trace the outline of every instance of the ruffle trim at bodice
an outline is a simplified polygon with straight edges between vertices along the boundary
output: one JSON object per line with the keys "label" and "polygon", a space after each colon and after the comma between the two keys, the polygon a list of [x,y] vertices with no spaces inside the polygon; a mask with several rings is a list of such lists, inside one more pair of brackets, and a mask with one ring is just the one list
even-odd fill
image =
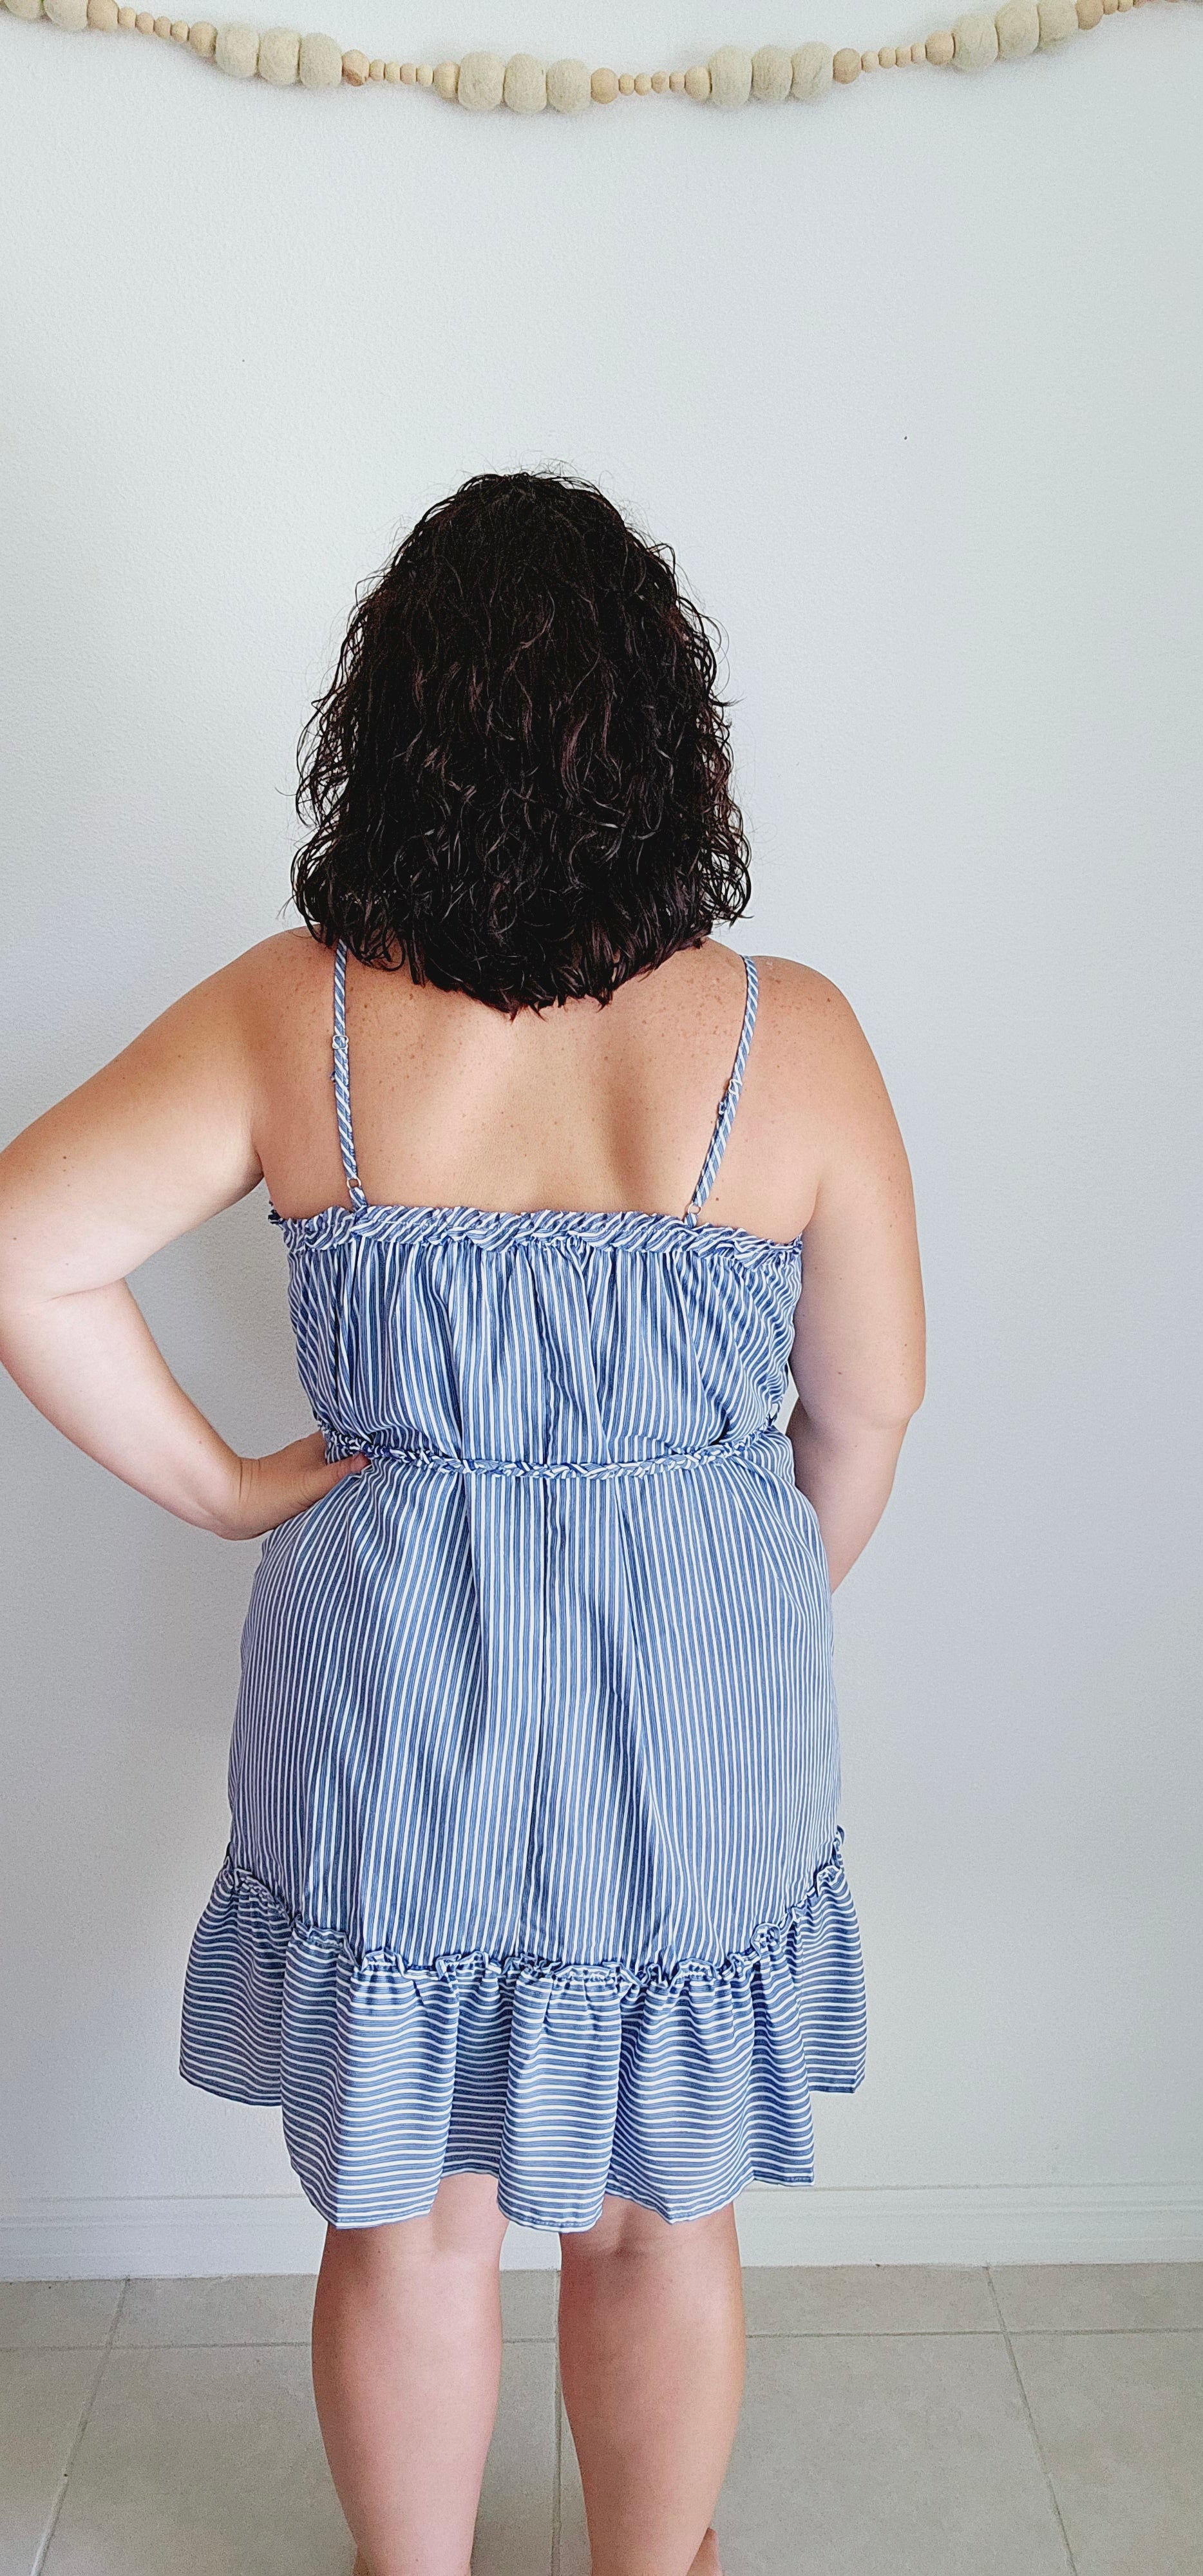
{"label": "ruffle trim at bodice", "polygon": [[782,1243],[730,1225],[691,1221],[668,1214],[642,1211],[488,1210],[466,1206],[387,1205],[368,1203],[360,1208],[333,1206],[304,1217],[284,1217],[269,1204],[268,1218],[280,1231],[289,1251],[320,1252],[356,1238],[404,1242],[453,1241],[506,1251],[527,1243],[563,1243],[604,1249],[673,1252],[788,1268],[801,1262],[803,1237]]}

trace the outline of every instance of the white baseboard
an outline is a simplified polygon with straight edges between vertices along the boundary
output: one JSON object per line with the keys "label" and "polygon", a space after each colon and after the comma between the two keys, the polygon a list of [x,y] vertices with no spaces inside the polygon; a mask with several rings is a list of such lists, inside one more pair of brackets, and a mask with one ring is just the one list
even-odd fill
{"label": "white baseboard", "polygon": [[745,2265],[989,2265],[1203,2260],[1203,2185],[1099,2186],[1067,2184],[1042,2186],[920,2187],[790,2190],[752,2186],[736,2205],[741,2252]]}
{"label": "white baseboard", "polygon": [[[983,2264],[1203,2260],[1203,2185],[1066,2185],[848,2189],[751,2187],[736,2205],[742,2257],[748,2265]],[[43,2201],[0,2205],[0,2279],[307,2273],[317,2270],[323,2223],[299,2194],[252,2197]],[[555,2268],[559,2260],[559,2239],[550,2232],[511,2226],[502,2257],[505,2269]]]}

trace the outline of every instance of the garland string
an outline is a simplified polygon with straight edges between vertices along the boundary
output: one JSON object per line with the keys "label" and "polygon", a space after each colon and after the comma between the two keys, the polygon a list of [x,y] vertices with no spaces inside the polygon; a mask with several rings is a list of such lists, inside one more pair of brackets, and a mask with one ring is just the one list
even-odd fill
{"label": "garland string", "polygon": [[322,33],[303,34],[279,26],[262,32],[242,23],[191,22],[105,0],[1,0],[10,14],[28,21],[44,16],[61,30],[130,31],[174,42],[232,77],[311,89],[358,88],[374,81],[424,89],[475,113],[504,107],[524,115],[550,108],[569,115],[628,96],[676,94],[720,108],[816,100],[834,85],[848,86],[863,73],[922,64],[977,72],[998,61],[1059,49],[1070,38],[1098,27],[1103,17],[1148,4],[1148,0],[1004,0],[993,15],[969,11],[917,42],[865,50],[810,41],[793,48],[721,46],[704,62],[682,69],[618,73],[568,57],[546,65],[531,55],[470,51],[458,62],[429,63],[373,58]]}

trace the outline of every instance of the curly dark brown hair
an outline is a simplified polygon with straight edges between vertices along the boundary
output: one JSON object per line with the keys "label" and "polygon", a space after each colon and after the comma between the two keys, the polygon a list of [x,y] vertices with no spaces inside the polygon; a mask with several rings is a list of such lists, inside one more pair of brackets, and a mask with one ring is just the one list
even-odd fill
{"label": "curly dark brown hair", "polygon": [[363,963],[406,965],[415,981],[464,992],[508,1013],[588,995],[604,1002],[625,981],[739,917],[750,900],[747,842],[731,788],[729,731],[707,619],[680,591],[672,549],[641,538],[596,487],[548,471],[477,475],[419,519],[382,573],[357,600],[332,683],[301,733],[297,814],[314,828],[293,863],[293,900],[312,933],[328,945],[340,937]]}

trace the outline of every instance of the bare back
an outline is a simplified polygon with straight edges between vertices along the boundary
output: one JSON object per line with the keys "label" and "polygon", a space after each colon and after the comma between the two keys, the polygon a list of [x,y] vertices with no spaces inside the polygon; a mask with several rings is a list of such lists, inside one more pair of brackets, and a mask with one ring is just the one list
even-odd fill
{"label": "bare back", "polygon": [[[91,1380],[64,1397],[68,1371],[56,1338],[81,1324],[84,1294],[105,1295],[157,1250],[265,1184],[274,1210],[287,1219],[348,1206],[332,1075],[334,955],[303,930],[263,941],[186,994],[78,1090],[49,1110],[0,1155],[0,1355],[45,1412],[92,1454],[159,1499],[177,1487],[148,1457],[115,1361],[109,1363],[110,1402]],[[638,1212],[681,1219],[695,1188],[739,1045],[748,982],[741,956],[713,939],[626,983],[605,1007],[588,999],[510,1020],[482,1003],[349,962],[346,1008],[359,1180],[368,1202],[387,1207]],[[791,1425],[800,1482],[820,1510],[837,1582],[882,1509],[901,1431],[923,1388],[923,1302],[909,1165],[883,1080],[857,1019],[839,990],[811,968],[772,956],[757,958],[758,1005],[738,1103],[714,1184],[697,1219],[785,1245],[805,1241],[790,1367],[800,1404]],[[149,1339],[131,1304],[117,1304],[120,1340],[141,1368]]]}
{"label": "bare back", "polygon": [[[697,1177],[739,1041],[746,990],[741,956],[710,939],[623,986],[605,1007],[587,999],[512,1019],[468,997],[414,984],[406,971],[347,966],[346,1005],[358,1166],[366,1197],[377,1204],[511,1209],[626,1210],[682,1215]],[[800,1023],[822,1012],[823,981],[788,961],[758,958],[759,1006],[737,1114],[703,1218],[785,1242],[801,1234],[813,1215],[823,1152],[820,1102],[807,1103]],[[272,1203],[282,1215],[306,1215],[347,1200],[330,1079],[333,955],[301,932],[269,944],[259,985],[259,1101],[255,1141]]]}

